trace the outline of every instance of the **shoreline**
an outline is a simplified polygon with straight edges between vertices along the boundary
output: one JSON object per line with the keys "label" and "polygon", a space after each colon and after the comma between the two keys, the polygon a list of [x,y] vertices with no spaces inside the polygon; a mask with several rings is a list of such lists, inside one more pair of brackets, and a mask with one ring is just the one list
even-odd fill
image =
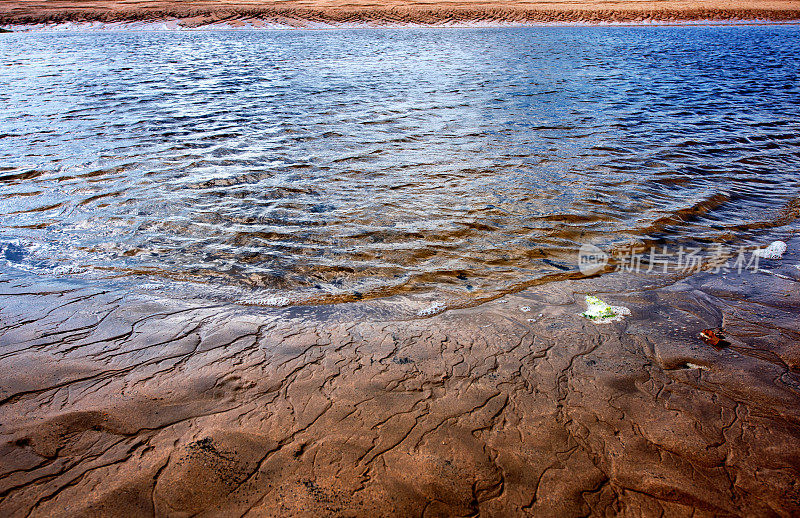
{"label": "shoreline", "polygon": [[16,25],[6,25],[7,29],[0,29],[0,33],[57,32],[172,32],[283,31],[370,30],[378,30],[451,29],[455,30],[472,29],[554,28],[584,27],[591,28],[635,27],[727,27],[792,26],[800,25],[800,19],[784,21],[762,20],[727,20],[719,21],[707,19],[665,22],[661,21],[619,22],[538,22],[534,23],[486,22],[442,24],[341,23],[337,24],[309,23],[305,25],[303,20],[297,20],[292,23],[253,23],[249,21],[234,25],[224,22],[189,27],[182,25],[180,19],[158,21],[136,22],[68,22]]}
{"label": "shoreline", "polygon": [[[2,274],[0,283],[0,352],[7,376],[0,382],[1,513],[11,516],[47,516],[67,508],[76,514],[282,515],[329,516],[509,514],[560,515],[691,515],[697,510],[713,515],[791,515],[800,512],[795,481],[800,473],[800,406],[800,329],[797,321],[800,239],[794,238],[784,259],[761,265],[773,274],[747,271],[726,276],[705,271],[664,283],[659,276],[619,273],[537,286],[473,308],[450,310],[427,318],[399,320],[369,301],[325,307],[255,308],[176,299],[42,278]],[[582,317],[584,294],[593,294],[632,313],[621,320],[601,325]],[[716,348],[699,340],[701,329],[721,327],[730,345]]]}

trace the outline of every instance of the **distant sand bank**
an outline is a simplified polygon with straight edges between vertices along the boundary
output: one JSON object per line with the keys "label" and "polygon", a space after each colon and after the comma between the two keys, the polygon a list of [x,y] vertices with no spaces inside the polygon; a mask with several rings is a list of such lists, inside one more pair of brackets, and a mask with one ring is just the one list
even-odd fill
{"label": "distant sand bank", "polygon": [[233,26],[267,26],[312,27],[316,25],[368,24],[373,25],[402,25],[523,24],[573,22],[589,22],[639,23],[646,22],[671,23],[702,20],[717,21],[785,21],[800,20],[800,1],[728,2],[719,0],[634,2],[613,2],[593,1],[577,3],[562,1],[551,2],[503,1],[492,2],[467,0],[430,2],[419,0],[408,2],[393,0],[378,3],[367,0],[352,2],[319,0],[257,1],[238,0],[198,1],[155,0],[149,1],[104,1],[56,0],[43,3],[30,0],[12,0],[0,4],[0,25],[46,24],[72,22],[95,22],[112,23],[127,22],[172,21],[181,27],[198,27],[221,23]]}

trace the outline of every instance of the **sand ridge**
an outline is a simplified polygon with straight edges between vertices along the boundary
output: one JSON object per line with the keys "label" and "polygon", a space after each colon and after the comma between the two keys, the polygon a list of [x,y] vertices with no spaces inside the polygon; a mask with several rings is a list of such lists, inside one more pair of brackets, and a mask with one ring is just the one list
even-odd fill
{"label": "sand ridge", "polygon": [[754,20],[787,21],[800,19],[800,0],[732,1],[717,0],[615,1],[590,0],[585,2],[505,0],[496,1],[474,0],[433,1],[415,0],[408,2],[393,0],[378,2],[367,0],[287,0],[283,1],[229,0],[197,0],[187,1],[165,0],[116,1],[94,0],[51,0],[44,2],[29,0],[9,0],[0,3],[0,24],[6,25],[69,22],[116,22],[176,20],[189,27],[202,26],[221,22],[258,24],[268,22],[301,27],[313,23],[338,24],[354,23],[387,24],[417,24],[428,25],[481,22],[495,23],[598,22],[673,22],[697,20]]}

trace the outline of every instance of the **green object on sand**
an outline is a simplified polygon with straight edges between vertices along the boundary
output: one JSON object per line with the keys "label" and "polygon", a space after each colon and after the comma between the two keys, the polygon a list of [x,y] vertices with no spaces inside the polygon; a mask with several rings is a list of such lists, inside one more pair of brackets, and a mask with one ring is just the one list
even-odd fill
{"label": "green object on sand", "polygon": [[597,323],[604,323],[622,319],[624,315],[629,315],[630,311],[626,308],[622,307],[612,306],[606,303],[596,296],[586,296],[587,310],[580,315]]}

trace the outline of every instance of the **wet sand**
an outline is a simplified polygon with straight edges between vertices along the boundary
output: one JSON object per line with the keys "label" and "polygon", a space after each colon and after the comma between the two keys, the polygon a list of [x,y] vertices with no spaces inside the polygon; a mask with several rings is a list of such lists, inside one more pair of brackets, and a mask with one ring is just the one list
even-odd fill
{"label": "wet sand", "polygon": [[429,1],[419,0],[408,2],[393,0],[378,2],[371,1],[317,0],[256,1],[240,0],[196,0],[188,1],[166,0],[120,1],[96,0],[51,0],[44,2],[29,0],[10,0],[0,3],[0,24],[34,24],[64,22],[117,22],[175,20],[181,25],[193,27],[223,22],[233,25],[251,24],[257,26],[267,22],[301,27],[316,23],[335,24],[350,23],[395,24],[522,23],[566,22],[674,22],[698,20],[715,20],[720,21],[749,20],[787,21],[800,19],[800,2],[795,0],[733,1],[712,0],[660,1],[604,1],[594,0],[586,2],[505,0],[492,2],[479,0]]}
{"label": "wet sand", "polygon": [[[0,513],[4,516],[388,516],[577,516],[582,515],[669,516],[796,516],[800,511],[800,301],[797,239],[783,260],[761,265],[781,275],[749,272],[724,276],[703,271],[682,280],[618,273],[539,286],[477,307],[450,311],[425,319],[396,319],[376,302],[320,307],[271,309],[171,300],[156,293],[135,293],[4,274],[0,279],[0,346],[3,377],[0,382]],[[632,314],[621,322],[599,325],[580,317],[586,292],[631,309]],[[717,349],[697,339],[702,328],[723,327],[731,346]]]}

